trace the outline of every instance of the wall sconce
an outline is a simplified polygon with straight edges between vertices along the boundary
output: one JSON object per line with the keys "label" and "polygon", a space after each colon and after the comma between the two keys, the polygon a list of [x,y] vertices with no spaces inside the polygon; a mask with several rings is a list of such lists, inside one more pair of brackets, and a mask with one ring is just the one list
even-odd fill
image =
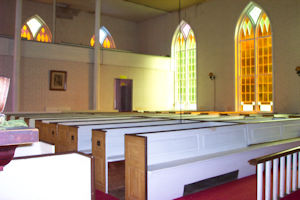
{"label": "wall sconce", "polygon": [[214,80],[216,78],[214,74],[213,74],[211,71],[208,75],[211,80]]}
{"label": "wall sconce", "polygon": [[297,76],[300,76],[300,66],[297,66],[295,70],[297,71],[295,72],[299,75]]}

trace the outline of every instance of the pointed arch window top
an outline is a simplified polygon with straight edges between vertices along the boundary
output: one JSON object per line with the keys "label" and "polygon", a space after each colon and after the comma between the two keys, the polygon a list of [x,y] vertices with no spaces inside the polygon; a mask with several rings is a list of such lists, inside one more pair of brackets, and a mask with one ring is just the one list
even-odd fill
{"label": "pointed arch window top", "polygon": [[265,29],[268,34],[269,30],[270,24],[269,18],[265,15],[261,18],[260,23],[260,27],[263,32],[265,26]]}
{"label": "pointed arch window top", "polygon": [[[99,41],[102,47],[107,48],[116,48],[114,41],[108,30],[103,26],[99,29]],[[90,40],[90,45],[93,47],[95,44],[95,36],[94,34]]]}
{"label": "pointed arch window top", "polygon": [[99,40],[100,44],[103,44],[104,41],[108,35],[108,31],[103,27],[99,30]]}
{"label": "pointed arch window top", "polygon": [[43,25],[35,18],[30,19],[27,23],[27,24],[29,27],[31,31],[34,38],[36,37],[36,35],[41,27]]}
{"label": "pointed arch window top", "polygon": [[187,39],[189,33],[191,29],[191,28],[188,24],[184,23],[183,23],[181,27],[181,32],[182,32],[185,39]]}
{"label": "pointed arch window top", "polygon": [[50,30],[44,21],[37,15],[36,15],[32,17],[27,21],[23,25],[21,31],[21,38],[28,40],[34,40],[40,42],[51,42],[52,40],[52,35]]}
{"label": "pointed arch window top", "polygon": [[252,31],[252,24],[249,20],[248,18],[248,20],[244,20],[243,25],[242,23],[242,28],[245,36],[250,35],[251,35]]}
{"label": "pointed arch window top", "polygon": [[253,21],[254,24],[256,24],[258,19],[260,15],[262,10],[259,8],[255,6],[254,6],[249,13],[250,16]]}

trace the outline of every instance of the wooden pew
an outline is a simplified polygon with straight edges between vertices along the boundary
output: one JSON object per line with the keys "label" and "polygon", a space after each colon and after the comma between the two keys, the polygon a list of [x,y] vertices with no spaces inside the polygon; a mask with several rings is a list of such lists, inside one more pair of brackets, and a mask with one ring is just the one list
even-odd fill
{"label": "wooden pew", "polygon": [[42,120],[41,124],[39,125],[40,130],[40,134],[42,137],[42,141],[49,142],[47,143],[55,144],[55,141],[56,135],[55,135],[57,127],[57,123],[65,123],[72,122],[70,123],[83,122],[92,122],[95,124],[104,121],[108,123],[113,120],[121,120],[119,121],[125,120],[129,120],[142,119],[139,117],[96,117],[92,118],[72,118],[54,119],[50,119]]}
{"label": "wooden pew", "polygon": [[237,122],[245,124],[247,124],[247,129],[248,145],[261,143],[281,140],[293,138],[300,137],[300,119],[298,118],[274,118],[271,117],[267,118],[260,118],[248,120],[240,120],[238,121],[234,120],[230,122]]}
{"label": "wooden pew", "polygon": [[[96,189],[100,190],[107,193],[113,190],[124,187],[124,137],[125,133],[128,134],[134,134],[143,132],[156,131],[166,131],[177,130],[188,131],[193,129],[197,129],[205,127],[213,127],[226,126],[233,125],[233,123],[215,122],[197,122],[183,121],[184,123],[169,124],[151,125],[146,125],[133,127],[111,128],[104,128],[101,130],[93,130],[92,139],[93,142],[92,149],[93,156],[95,157],[95,173],[96,171],[95,185]],[[109,169],[111,169],[118,167],[119,169],[117,173]],[[111,168],[110,165],[116,166]]]}
{"label": "wooden pew", "polygon": [[55,153],[55,149],[54,145],[49,144],[44,142],[39,141],[31,144],[21,145],[18,146],[15,151],[14,158],[29,156],[43,155],[46,154],[53,154]]}
{"label": "wooden pew", "polygon": [[86,153],[92,153],[92,129],[110,128],[117,127],[140,126],[144,124],[149,125],[160,124],[164,124],[179,123],[179,120],[166,120],[160,119],[142,118],[140,119],[117,120],[113,121],[104,121],[96,123],[92,122],[65,123],[59,124],[57,126],[57,139],[55,145],[56,152],[75,151],[80,151]]}
{"label": "wooden pew", "polygon": [[[49,121],[52,120],[52,121],[56,120],[60,121],[61,120],[72,121],[76,121],[78,118],[78,121],[90,120],[94,119],[97,120],[95,119],[113,118],[113,116],[99,115],[84,116],[80,115],[73,115],[71,116],[55,116],[37,117],[33,117],[29,119],[29,126],[31,127],[35,127],[35,121],[40,120],[44,121],[49,120]],[[135,116],[120,116],[117,118],[138,118]],[[25,119],[27,119],[26,117]]]}
{"label": "wooden pew", "polygon": [[125,135],[125,199],[132,199],[165,200],[177,198],[183,196],[184,186],[186,185],[234,171],[239,170],[239,178],[241,178],[255,173],[255,168],[248,165],[248,160],[255,157],[287,148],[291,148],[300,144],[300,138],[281,141],[271,143],[259,144],[248,146],[247,128],[245,124],[232,126],[198,129],[186,132],[181,131],[157,132],[142,134]]}

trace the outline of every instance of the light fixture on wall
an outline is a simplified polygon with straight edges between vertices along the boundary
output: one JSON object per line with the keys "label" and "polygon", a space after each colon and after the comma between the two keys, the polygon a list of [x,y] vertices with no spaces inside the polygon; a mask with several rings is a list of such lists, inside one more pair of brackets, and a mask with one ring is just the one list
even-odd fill
{"label": "light fixture on wall", "polygon": [[211,80],[214,80],[216,77],[211,71],[208,75]]}
{"label": "light fixture on wall", "polygon": [[297,71],[295,72],[299,75],[297,76],[300,76],[300,66],[297,66],[295,70]]}

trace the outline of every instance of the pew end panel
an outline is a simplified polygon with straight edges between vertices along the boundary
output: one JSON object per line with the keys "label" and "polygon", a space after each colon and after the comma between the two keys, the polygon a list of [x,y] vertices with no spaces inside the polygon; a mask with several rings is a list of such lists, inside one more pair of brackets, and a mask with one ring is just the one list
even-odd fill
{"label": "pew end panel", "polygon": [[56,125],[51,124],[47,123],[44,123],[42,120],[40,124],[40,128],[41,132],[40,130],[42,137],[42,141],[47,143],[55,145],[53,144],[55,144],[56,136],[55,137],[56,129]]}
{"label": "pew end panel", "polygon": [[56,153],[61,152],[67,152],[74,151],[78,151],[78,127],[74,126],[67,126],[59,124],[58,123],[57,130],[57,141],[55,145],[55,151]]}
{"label": "pew end panel", "polygon": [[47,134],[49,142],[50,143],[55,145],[57,138],[57,123],[52,123],[48,124],[48,136]]}
{"label": "pew end panel", "polygon": [[105,140],[105,132],[104,132],[100,130],[92,130],[92,155],[94,156],[95,160],[95,188],[103,192],[108,192],[107,189],[107,171],[105,151],[106,150],[105,145],[106,147]]}
{"label": "pew end panel", "polygon": [[147,200],[147,138],[142,136],[132,135],[125,135],[125,200],[133,200],[137,199],[142,200]]}
{"label": "pew end panel", "polygon": [[36,127],[39,131],[39,140],[42,141],[46,142],[46,138],[44,134],[43,135],[42,125],[42,121],[40,120],[36,120],[35,123],[35,129]]}
{"label": "pew end panel", "polygon": [[66,135],[65,151],[67,152],[72,151],[78,151],[78,127],[74,126],[70,126],[68,129],[68,131]]}

